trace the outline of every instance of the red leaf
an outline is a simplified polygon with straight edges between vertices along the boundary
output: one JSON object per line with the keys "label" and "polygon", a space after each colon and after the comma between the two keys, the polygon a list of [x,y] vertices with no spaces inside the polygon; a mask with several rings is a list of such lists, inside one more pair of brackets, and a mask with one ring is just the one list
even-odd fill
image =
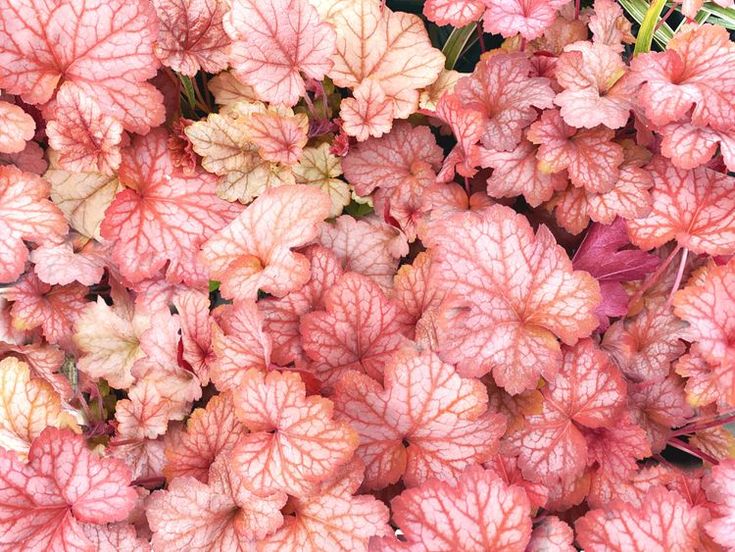
{"label": "red leaf", "polygon": [[130,471],[121,463],[115,460],[100,458],[88,450],[84,439],[68,430],[48,428],[31,445],[28,464],[21,463],[14,454],[0,449],[0,495],[2,499],[0,507],[0,544],[15,550],[61,550],[77,552],[92,552],[96,549],[85,536],[80,523],[102,524],[124,520],[135,504],[137,494],[130,486]]}
{"label": "red leaf", "polygon": [[210,73],[217,73],[227,68],[229,63],[228,52],[230,41],[224,30],[223,17],[227,10],[227,4],[218,0],[154,0],[153,4],[159,19],[161,28],[155,46],[155,53],[162,63],[180,73],[193,78],[200,69]]}
{"label": "red leaf", "polygon": [[303,316],[301,322],[302,345],[306,353],[313,361],[307,369],[314,373],[326,390],[332,389],[342,375],[351,370],[356,370],[382,382],[384,367],[393,352],[407,342],[406,337],[410,331],[397,304],[386,298],[377,285],[369,279],[358,274],[348,272],[323,296],[325,311],[316,311]]}
{"label": "red leaf", "polygon": [[492,206],[480,212],[456,215],[433,226],[425,242],[432,255],[432,279],[437,287],[455,298],[444,310],[438,335],[440,353],[445,360],[458,364],[460,374],[478,376],[492,371],[494,380],[512,394],[535,387],[540,374],[552,379],[559,367],[561,357],[557,335],[564,343],[571,344],[591,333],[598,323],[593,311],[600,301],[599,286],[589,274],[573,271],[566,254],[546,227],[541,227],[535,235],[525,218],[503,206]]}
{"label": "red leaf", "polygon": [[294,185],[269,189],[245,209],[234,221],[217,233],[204,244],[201,257],[210,270],[212,277],[221,281],[221,291],[225,296],[240,299],[255,299],[259,289],[276,296],[282,296],[303,286],[309,280],[309,262],[304,256],[290,250],[306,244],[318,235],[320,223],[329,215],[331,203],[328,195],[317,188],[305,185]]}
{"label": "red leaf", "polygon": [[226,32],[233,40],[230,56],[235,75],[243,82],[252,86],[258,95],[265,101],[292,106],[306,93],[305,82],[302,74],[311,79],[322,80],[333,65],[331,58],[335,48],[335,34],[332,28],[320,20],[315,8],[305,0],[235,0],[230,11],[225,15],[224,24]]}
{"label": "red leaf", "polygon": [[0,239],[0,283],[10,283],[16,280],[24,271],[29,252],[23,240],[39,243],[48,241],[57,242],[67,231],[66,222],[61,212],[48,200],[49,186],[43,179],[32,174],[21,171],[14,167],[0,166],[0,222],[4,228]]}
{"label": "red leaf", "polygon": [[35,0],[3,0],[0,4],[0,63],[5,69],[0,79],[0,87],[12,94],[21,95],[25,102],[42,105],[51,99],[59,83],[78,87],[96,100],[102,111],[121,121],[125,129],[143,134],[164,121],[164,113],[161,94],[147,80],[155,76],[159,64],[153,53],[153,43],[158,33],[158,21],[150,3],[139,0],[62,0],[52,3]]}
{"label": "red leaf", "polygon": [[487,413],[487,392],[478,380],[461,378],[451,365],[445,364],[432,352],[419,353],[409,347],[394,354],[385,369],[384,386],[364,374],[348,373],[338,383],[335,392],[336,411],[359,433],[360,441],[356,454],[366,464],[365,487],[371,489],[381,489],[402,479],[407,487],[417,486],[433,478],[455,482],[465,468],[487,461],[495,452],[497,441],[505,429],[505,420],[501,415]]}
{"label": "red leaf", "polygon": [[253,369],[246,373],[237,392],[238,399],[235,405],[236,415],[250,432],[242,436],[232,452],[232,463],[244,484],[260,494],[276,491],[284,491],[296,496],[307,494],[349,460],[357,446],[357,434],[346,424],[332,420],[333,407],[331,401],[318,396],[306,396],[305,386],[297,374],[285,372],[270,372],[266,375],[261,371]]}
{"label": "red leaf", "polygon": [[128,187],[118,194],[106,212],[101,228],[102,237],[112,242],[112,255],[124,277],[134,283],[156,276],[159,270],[166,267],[166,278],[175,284],[182,281],[192,285],[202,280],[203,269],[196,259],[196,253],[200,245],[211,235],[218,231],[239,212],[239,208],[218,198],[215,194],[216,178],[203,172],[188,177],[173,167],[167,144],[167,132],[158,128],[146,136],[136,138],[130,148],[124,152],[119,178]]}

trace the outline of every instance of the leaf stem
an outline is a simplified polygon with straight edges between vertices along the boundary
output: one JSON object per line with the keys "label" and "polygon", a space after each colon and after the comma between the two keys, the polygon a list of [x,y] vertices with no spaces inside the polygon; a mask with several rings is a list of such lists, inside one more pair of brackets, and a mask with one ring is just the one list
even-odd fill
{"label": "leaf stem", "polygon": [[674,295],[677,290],[678,290],[682,280],[685,269],[686,264],[688,255],[688,248],[683,248],[678,270],[676,276],[675,280],[667,300],[667,306],[670,305]]}
{"label": "leaf stem", "polygon": [[665,271],[678,253],[681,247],[678,243],[666,258],[658,267],[656,270],[647,277],[629,301],[629,306],[635,305],[642,297],[645,293],[658,279]]}
{"label": "leaf stem", "polygon": [[735,422],[735,412],[731,412],[731,413],[716,417],[714,419],[707,421],[696,421],[678,429],[672,433],[672,437],[677,437],[694,433],[696,432],[719,427],[732,422]]}
{"label": "leaf stem", "polygon": [[713,465],[718,465],[720,461],[696,447],[677,438],[671,438],[668,442],[669,445],[680,450],[688,453],[696,457]]}

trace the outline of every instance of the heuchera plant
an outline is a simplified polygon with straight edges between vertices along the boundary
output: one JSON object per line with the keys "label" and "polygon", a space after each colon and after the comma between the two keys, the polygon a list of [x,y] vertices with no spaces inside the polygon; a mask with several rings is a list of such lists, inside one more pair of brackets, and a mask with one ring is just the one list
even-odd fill
{"label": "heuchera plant", "polygon": [[734,1],[599,0],[0,0],[0,552],[735,552],[735,323],[735,82]]}

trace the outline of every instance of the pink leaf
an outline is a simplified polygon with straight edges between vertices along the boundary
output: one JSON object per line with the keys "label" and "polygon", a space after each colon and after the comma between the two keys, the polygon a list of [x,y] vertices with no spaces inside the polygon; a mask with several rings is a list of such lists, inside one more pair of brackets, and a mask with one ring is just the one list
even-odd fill
{"label": "pink leaf", "polygon": [[121,121],[126,130],[144,133],[163,122],[164,114],[161,94],[147,80],[155,76],[159,64],[153,53],[153,43],[158,33],[158,22],[154,11],[148,2],[140,0],[62,0],[52,3],[35,0],[2,0],[0,6],[0,64],[6,69],[0,79],[0,87],[12,94],[21,95],[24,101],[33,104],[43,104],[50,100],[59,84],[78,87],[96,100],[102,111]]}
{"label": "pink leaf", "polygon": [[186,476],[191,476],[205,483],[208,481],[210,466],[220,454],[227,454],[234,446],[243,432],[242,426],[235,415],[232,394],[222,393],[211,398],[205,407],[194,410],[187,421],[186,430],[181,432],[178,437],[167,444],[165,452],[166,460],[164,472],[169,481]]}
{"label": "pink leaf", "polygon": [[31,445],[28,464],[23,464],[12,454],[0,449],[0,494],[3,498],[0,508],[0,544],[10,550],[66,550],[76,552],[92,552],[95,548],[85,536],[80,523],[102,524],[124,520],[136,502],[136,492],[129,486],[131,473],[123,464],[115,460],[100,458],[88,450],[84,439],[70,431],[47,428]]}
{"label": "pink leaf", "polygon": [[705,527],[707,531],[713,538],[730,552],[734,549],[731,537],[735,528],[735,497],[733,493],[735,486],[735,460],[727,460],[719,465],[714,467],[706,483],[706,490],[708,498],[716,503],[715,512],[712,519]]}
{"label": "pink leaf", "polygon": [[566,4],[566,0],[484,0],[487,7],[484,18],[484,26],[485,32],[499,34],[505,37],[510,37],[519,33],[527,40],[531,40],[543,34],[551,25],[556,17],[559,8]]}
{"label": "pink leaf", "polygon": [[88,242],[87,247],[81,247],[76,252],[74,241],[82,242],[86,240],[72,240],[73,235],[61,244],[44,244],[32,251],[30,257],[34,265],[34,270],[41,281],[50,284],[66,285],[76,281],[84,285],[90,286],[100,282],[103,276],[106,262],[106,251],[95,242]]}
{"label": "pink leaf", "polygon": [[303,495],[328,478],[342,465],[349,460],[357,446],[357,435],[347,424],[334,421],[332,402],[319,396],[306,396],[305,387],[298,374],[270,372],[266,375],[258,370],[252,369],[246,373],[237,392],[238,400],[235,405],[236,415],[250,432],[242,436],[232,452],[233,466],[247,486],[260,494],[276,491],[284,491],[297,496]]}
{"label": "pink leaf", "polygon": [[550,516],[543,519],[539,524],[534,527],[528,546],[524,552],[575,552],[576,548],[573,546],[574,538],[573,530],[564,522],[554,516]]}
{"label": "pink leaf", "polygon": [[21,153],[26,147],[26,143],[34,138],[36,126],[34,119],[31,116],[24,112],[22,108],[6,101],[0,101],[0,153],[9,154]]}
{"label": "pink leaf", "polygon": [[406,490],[392,501],[393,518],[410,543],[415,543],[423,550],[431,552],[450,550],[504,552],[524,552],[531,535],[531,507],[524,491],[519,487],[507,485],[491,471],[486,471],[479,467],[473,467],[464,472],[455,486],[439,481],[430,481],[418,488]]}
{"label": "pink leaf", "polygon": [[408,348],[393,354],[385,369],[384,387],[365,374],[349,373],[338,382],[335,393],[336,410],[359,434],[360,444],[355,454],[366,463],[365,487],[378,490],[402,479],[407,487],[417,486],[433,478],[455,482],[465,468],[487,461],[494,454],[497,442],[506,427],[502,415],[487,413],[487,393],[478,380],[460,378],[451,365],[445,364],[432,352],[420,353]]}
{"label": "pink leaf", "polygon": [[457,363],[461,374],[478,376],[492,371],[495,381],[513,395],[535,386],[540,374],[552,379],[559,367],[561,358],[557,336],[565,343],[572,344],[591,333],[598,323],[593,311],[600,301],[599,286],[589,274],[573,271],[571,263],[546,227],[541,227],[535,235],[525,218],[503,206],[494,206],[480,212],[456,215],[432,227],[430,236],[424,240],[433,256],[432,275],[435,285],[454,298],[444,311],[439,336],[439,350],[444,360]]}
{"label": "pink leaf", "polygon": [[285,366],[295,361],[299,365],[306,362],[305,354],[302,348],[300,328],[300,323],[303,316],[315,310],[324,310],[323,296],[328,289],[335,285],[343,271],[338,260],[331,250],[315,245],[303,251],[310,263],[311,278],[301,289],[292,292],[281,298],[269,297],[258,302],[258,306],[264,317],[264,328],[272,340],[272,349],[271,360],[281,366]]}
{"label": "pink leaf", "polygon": [[424,4],[423,11],[424,15],[431,21],[439,25],[451,25],[457,27],[461,27],[480,19],[485,9],[485,5],[482,0],[427,0]]}
{"label": "pink leaf", "polygon": [[47,241],[58,242],[67,230],[66,222],[61,212],[48,200],[49,188],[47,183],[39,177],[19,170],[14,167],[0,167],[0,225],[2,232],[0,239],[0,283],[12,283],[23,273],[29,253],[23,240],[39,243]]}
{"label": "pink leaf", "polygon": [[455,88],[455,92],[464,108],[479,111],[483,116],[484,129],[481,139],[486,148],[502,151],[514,150],[521,139],[522,131],[538,117],[536,109],[552,108],[554,95],[549,79],[536,76],[532,64],[524,54],[499,54],[483,58],[470,76],[459,80]]}
{"label": "pink leaf", "polygon": [[186,549],[213,552],[229,552],[254,550],[256,538],[261,538],[278,528],[284,520],[279,510],[285,505],[287,497],[282,493],[255,495],[244,486],[242,478],[230,465],[224,456],[210,467],[208,485],[190,476],[175,478],[165,491],[158,491],[152,494],[147,505],[147,515],[153,534],[153,549],[160,552],[173,549]]}
{"label": "pink leaf", "polygon": [[332,28],[320,20],[315,8],[305,0],[235,0],[224,20],[224,28],[233,41],[230,55],[235,75],[246,84],[251,85],[259,96],[265,101],[292,106],[306,93],[304,78],[302,74],[311,79],[321,80],[332,67],[331,57],[335,48],[335,34]]}
{"label": "pink leaf", "polygon": [[316,188],[305,185],[294,185],[269,189],[242,212],[235,220],[212,237],[204,244],[201,257],[210,270],[212,277],[222,281],[222,291],[225,296],[240,299],[254,299],[259,289],[277,296],[282,296],[303,286],[309,278],[309,262],[304,256],[290,250],[306,244],[318,235],[320,223],[329,215],[331,205],[328,195]]}
{"label": "pink leaf", "polygon": [[227,4],[218,0],[154,0],[153,4],[160,21],[160,31],[155,46],[155,53],[162,63],[180,73],[193,78],[200,69],[210,73],[218,73],[228,67],[228,49],[230,45],[229,37],[225,33],[223,25],[223,17],[227,10]]}
{"label": "pink leaf", "polygon": [[211,370],[211,378],[218,390],[223,391],[234,389],[239,386],[248,370],[252,369],[267,370],[270,364],[271,340],[263,329],[264,319],[255,302],[241,301],[230,307],[225,307],[224,312],[220,311],[218,323],[212,327],[213,333],[212,346],[215,358]]}
{"label": "pink leaf", "polygon": [[645,497],[641,506],[637,508],[626,502],[614,501],[606,510],[596,509],[591,511],[577,521],[575,525],[579,544],[588,552],[626,552],[630,550],[645,550],[651,552],[683,552],[695,549],[697,538],[696,518],[693,514],[689,505],[678,493],[656,486]]}
{"label": "pink leaf", "polygon": [[106,212],[101,228],[102,237],[112,242],[112,256],[124,277],[135,283],[156,275],[160,269],[166,267],[166,278],[175,283],[183,281],[191,284],[202,280],[203,269],[196,259],[197,248],[210,236],[227,224],[240,211],[237,207],[220,199],[215,194],[216,178],[201,171],[192,176],[187,176],[173,167],[167,145],[167,132],[159,128],[146,136],[135,139],[130,149],[124,152],[119,178],[128,187],[118,194]]}
{"label": "pink leaf", "polygon": [[392,353],[406,343],[409,330],[396,303],[386,298],[377,285],[369,279],[358,274],[347,272],[323,297],[325,311],[317,311],[303,315],[301,323],[302,346],[312,361],[308,369],[313,372],[326,389],[331,389],[344,373],[351,370],[356,370],[380,381],[386,364]]}
{"label": "pink leaf", "polygon": [[340,117],[343,122],[342,127],[349,136],[354,136],[358,142],[364,141],[370,137],[380,137],[389,132],[392,126],[393,118],[393,105],[378,81],[371,79],[367,79],[354,89],[354,97],[342,99],[340,106]]}
{"label": "pink leaf", "polygon": [[619,168],[623,161],[623,150],[621,146],[612,141],[615,132],[602,126],[587,130],[578,130],[566,124],[562,119],[559,111],[549,110],[544,112],[541,118],[530,127],[528,139],[539,146],[537,157],[542,164],[542,170],[552,173],[567,170],[572,183],[577,187],[584,188],[591,192],[603,193],[611,190],[619,178]]}
{"label": "pink leaf", "polygon": [[56,96],[54,107],[46,127],[50,147],[58,152],[57,163],[58,167],[75,172],[95,172],[109,175],[115,173],[120,165],[121,159],[120,147],[124,128],[116,118],[104,113],[96,100],[80,87],[69,85],[61,88]]}

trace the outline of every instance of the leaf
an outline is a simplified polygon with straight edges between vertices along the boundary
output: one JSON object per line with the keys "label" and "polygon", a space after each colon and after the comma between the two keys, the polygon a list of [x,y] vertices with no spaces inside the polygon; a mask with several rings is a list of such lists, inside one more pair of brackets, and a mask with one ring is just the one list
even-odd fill
{"label": "leaf", "polygon": [[390,131],[393,123],[393,107],[383,88],[376,80],[370,78],[365,80],[354,89],[354,97],[342,99],[340,106],[340,117],[342,121],[342,128],[347,135],[355,137],[358,142],[364,141],[370,137],[380,137]]}
{"label": "leaf", "polygon": [[392,287],[392,279],[401,258],[409,252],[405,236],[394,227],[383,222],[375,217],[365,217],[356,219],[348,215],[342,215],[332,223],[323,225],[319,241],[323,246],[332,250],[339,260],[344,271],[356,272],[369,277],[385,291]]}
{"label": "leaf", "polygon": [[34,119],[18,106],[6,101],[0,101],[0,153],[8,154],[19,153],[25,149],[28,141],[32,140],[35,134],[36,125]]}
{"label": "leaf", "polygon": [[392,298],[397,301],[404,311],[416,325],[416,342],[421,337],[431,335],[433,321],[445,295],[442,291],[431,285],[430,277],[431,265],[431,256],[424,251],[417,255],[412,264],[404,264],[398,270],[394,278],[394,284]]}
{"label": "leaf", "polygon": [[532,143],[539,145],[537,157],[541,163],[542,171],[553,173],[566,170],[573,185],[594,193],[602,193],[610,191],[619,179],[619,168],[624,159],[622,146],[612,141],[615,132],[604,127],[578,130],[566,124],[562,119],[558,110],[546,110],[540,119],[531,125],[527,135]]}
{"label": "leaf", "polygon": [[574,533],[569,525],[555,516],[550,516],[545,518],[537,525],[533,529],[530,540],[525,552],[575,552],[576,548],[573,546],[574,538]]}
{"label": "leaf", "polygon": [[94,172],[109,175],[114,174],[120,165],[121,159],[120,147],[122,139],[123,127],[115,117],[103,113],[100,106],[94,98],[81,88],[70,85],[61,87],[55,98],[55,104],[46,127],[50,147],[57,151],[56,166],[74,172]]}
{"label": "leaf", "polygon": [[627,67],[617,51],[604,44],[585,42],[574,43],[566,47],[559,59],[555,68],[555,75],[558,83],[563,89],[554,99],[554,103],[560,107],[560,114],[566,123],[577,128],[592,128],[601,125],[614,129],[623,127],[627,123],[630,111],[633,107],[633,98],[637,87],[634,79],[627,77]]}
{"label": "leaf", "polygon": [[80,523],[102,524],[124,520],[135,505],[137,495],[130,485],[130,470],[117,460],[100,458],[88,450],[84,439],[68,430],[47,428],[31,444],[27,464],[21,463],[14,454],[0,449],[0,490],[3,500],[0,510],[1,544],[9,549],[42,550],[60,550],[92,552],[94,547],[84,534]]}
{"label": "leaf", "polygon": [[260,156],[267,161],[288,165],[292,165],[299,161],[302,155],[303,149],[307,142],[307,135],[309,124],[308,117],[303,113],[291,114],[290,110],[282,112],[267,111],[263,113],[254,112],[247,122],[248,131],[251,141],[257,146]]}
{"label": "leaf", "polygon": [[223,17],[227,10],[227,4],[218,0],[154,0],[153,4],[160,22],[160,31],[154,47],[155,54],[163,64],[188,77],[194,77],[200,69],[210,73],[218,73],[228,67],[228,49],[230,45],[229,37],[225,33],[223,25]]}
{"label": "leaf", "polygon": [[263,495],[254,494],[245,487],[241,477],[229,464],[224,456],[210,467],[208,485],[188,475],[173,479],[166,490],[156,491],[150,497],[146,510],[153,536],[152,541],[154,550],[184,549],[205,552],[243,552],[254,549],[256,539],[261,538],[278,528],[284,520],[279,510],[285,505],[287,497],[282,492]]}
{"label": "leaf", "polygon": [[296,183],[311,185],[319,188],[328,194],[331,200],[332,207],[328,218],[338,217],[342,212],[343,208],[351,202],[351,191],[349,185],[339,178],[342,174],[341,159],[330,152],[330,144],[326,142],[316,147],[309,147],[305,148],[298,164],[293,167]]}
{"label": "leaf", "polygon": [[48,382],[31,377],[31,372],[28,365],[12,357],[6,357],[0,363],[0,448],[16,453],[21,459],[26,459],[32,441],[47,427],[62,425],[62,412],[60,398]]}
{"label": "leaf", "polygon": [[132,387],[129,391],[126,398],[118,401],[115,406],[115,417],[118,434],[126,439],[154,439],[160,435],[166,433],[168,422],[170,418],[170,406],[168,401],[160,395],[154,383],[142,381]]}
{"label": "leaf", "polygon": [[183,281],[191,284],[202,280],[203,269],[196,258],[196,252],[200,245],[234,218],[240,209],[218,198],[215,194],[215,179],[203,172],[188,176],[173,167],[167,144],[167,133],[163,130],[154,130],[146,136],[136,138],[130,149],[124,152],[119,178],[127,188],[118,193],[106,213],[100,229],[103,238],[112,242],[112,256],[124,277],[134,283],[154,276],[166,266],[166,278],[174,284]]}
{"label": "leaf", "polygon": [[276,296],[282,296],[303,286],[309,278],[309,262],[304,256],[290,250],[306,244],[317,236],[321,222],[328,216],[331,203],[326,193],[309,186],[296,185],[278,187],[267,191],[246,208],[234,221],[210,238],[202,248],[201,258],[208,267],[212,276],[221,282],[221,291],[224,296],[240,299],[255,299],[259,289]]}
{"label": "leaf", "polygon": [[578,543],[588,552],[620,552],[637,549],[643,549],[653,552],[668,552],[694,550],[697,539],[696,516],[692,513],[689,505],[678,493],[654,486],[645,497],[640,507],[635,507],[626,502],[614,501],[606,510],[596,509],[589,512],[575,523]]}
{"label": "leaf", "polygon": [[561,364],[558,338],[570,345],[590,333],[598,325],[593,312],[600,300],[598,285],[589,274],[573,271],[570,262],[547,228],[541,226],[535,235],[525,218],[502,206],[493,206],[479,212],[456,215],[432,226],[429,236],[424,241],[432,255],[432,278],[436,286],[455,299],[444,311],[438,349],[443,360],[458,364],[459,373],[466,376],[480,376],[492,371],[494,381],[513,395],[534,387],[540,374],[552,379]]}
{"label": "leaf", "polygon": [[116,176],[110,176],[94,173],[78,173],[66,171],[57,167],[52,167],[43,175],[45,180],[51,184],[51,199],[66,217],[71,227],[84,236],[101,241],[100,228],[106,210],[122,187]]}
{"label": "leaf", "polygon": [[379,85],[393,105],[393,118],[404,119],[417,110],[419,90],[433,83],[444,66],[444,55],[432,46],[423,23],[418,16],[400,12],[394,12],[375,0],[355,0],[351,2],[326,2],[319,6],[321,18],[333,25],[337,33],[336,52],[333,57],[334,65],[327,74],[335,85],[355,90],[368,79]]}
{"label": "leaf", "polygon": [[280,298],[268,297],[258,302],[258,306],[264,317],[264,328],[267,334],[272,340],[271,360],[282,367],[294,362],[299,366],[308,362],[302,347],[302,338],[300,330],[300,324],[302,317],[312,311],[324,309],[324,294],[336,284],[343,272],[338,259],[329,249],[314,244],[303,251],[310,264],[310,279],[303,287]]}
{"label": "leaf", "polygon": [[76,283],[65,286],[52,286],[42,283],[33,272],[25,274],[14,286],[5,289],[5,297],[14,303],[11,309],[13,324],[16,329],[29,330],[40,328],[47,341],[52,344],[58,344],[62,349],[72,350],[72,336],[75,324],[87,302],[85,298],[87,291],[86,287]]}
{"label": "leaf", "polygon": [[590,16],[589,27],[593,35],[592,40],[594,44],[603,44],[610,47],[617,52],[623,52],[625,44],[631,44],[635,42],[635,38],[631,33],[631,22],[626,18],[623,10],[619,4],[613,0],[595,0],[594,5],[594,13]]}
{"label": "leaf", "polygon": [[452,550],[506,552],[524,552],[531,535],[531,508],[527,497],[521,488],[507,485],[493,472],[476,466],[465,471],[455,485],[434,480],[414,489],[408,489],[392,501],[393,520],[400,527],[408,542],[420,545],[421,549],[433,552]]}
{"label": "leaf", "polygon": [[323,295],[324,311],[317,311],[306,314],[302,317],[300,327],[303,349],[312,361],[307,370],[315,375],[324,389],[332,389],[343,374],[354,369],[381,382],[385,365],[393,353],[406,342],[409,330],[396,303],[386,298],[377,285],[367,277],[355,273],[347,272]]}
{"label": "leaf", "polygon": [[478,143],[483,135],[485,127],[485,122],[481,112],[474,109],[468,109],[456,93],[443,95],[436,106],[436,115],[448,125],[458,142],[446,157],[443,165],[438,175],[438,182],[452,182],[456,172],[466,178],[472,178],[477,172],[477,167],[480,163],[480,150]]}
{"label": "leaf", "polygon": [[665,0],[654,0],[651,3],[644,17],[635,42],[634,54],[641,54],[649,51],[651,47],[652,37],[655,31],[662,10],[665,5]]}
{"label": "leaf", "polygon": [[48,199],[49,188],[46,182],[37,176],[11,167],[0,166],[0,223],[3,228],[0,251],[0,283],[13,283],[24,271],[29,252],[24,241],[42,243],[47,241],[58,242],[67,231],[66,222],[62,214]]}
{"label": "leaf", "polygon": [[512,452],[519,454],[518,464],[524,476],[531,481],[551,483],[557,478],[567,482],[580,476],[587,464],[588,446],[584,435],[587,429],[604,428],[613,424],[625,403],[625,390],[624,381],[618,369],[612,365],[608,357],[590,340],[583,340],[573,348],[565,349],[562,369],[543,391],[544,400],[542,413],[526,416],[526,426],[509,437]]}
{"label": "leaf", "polygon": [[302,74],[311,79],[322,80],[332,67],[331,57],[335,48],[335,31],[320,19],[315,8],[305,0],[268,0],[264,2],[253,0],[234,0],[232,7],[225,17],[224,29],[233,41],[230,58],[236,76],[243,82],[253,87],[259,97],[268,102],[292,106],[307,92]]}
{"label": "leaf", "polygon": [[247,487],[260,494],[277,491],[284,491],[296,496],[303,495],[328,478],[342,465],[349,460],[357,446],[358,436],[347,424],[334,421],[332,402],[319,396],[306,396],[305,387],[298,374],[272,371],[265,375],[261,371],[253,369],[247,372],[237,393],[239,398],[235,405],[236,415],[250,432],[242,436],[232,452],[232,465]]}
{"label": "leaf", "polygon": [[367,552],[369,541],[372,549],[372,537],[387,535],[391,530],[387,523],[389,516],[388,508],[379,500],[369,495],[354,495],[362,479],[362,466],[357,462],[352,462],[340,470],[332,479],[324,483],[316,493],[305,498],[297,498],[290,501],[294,509],[293,515],[285,516],[283,526],[258,544],[263,552],[278,552],[282,550],[297,550],[305,552]]}
{"label": "leaf", "polygon": [[[462,55],[477,39],[476,31],[477,26],[474,22],[466,25],[460,28],[458,27],[453,29],[450,35],[442,48],[442,52],[446,57],[445,68],[449,71],[444,71],[435,82],[435,84],[442,80],[442,75],[445,75],[454,68]],[[426,105],[422,105],[422,101],[420,100],[420,107],[425,108],[433,108]],[[446,4],[457,4],[452,0],[447,0]],[[446,0],[434,0],[433,1],[443,2]],[[433,110],[436,107],[434,103]],[[472,2],[475,0],[468,0]]]}
{"label": "leaf", "polygon": [[359,433],[360,441],[356,454],[366,465],[364,486],[369,489],[381,489],[402,479],[407,488],[418,486],[433,478],[455,483],[465,468],[487,461],[495,452],[497,443],[505,428],[504,417],[487,412],[487,393],[478,380],[460,378],[451,365],[445,364],[432,352],[421,353],[408,348],[393,354],[385,367],[383,386],[365,374],[350,372],[341,378],[335,389],[335,407],[340,417],[349,423]]}
{"label": "leaf", "polygon": [[[228,201],[237,201],[248,203],[268,189],[286,184],[293,184],[295,179],[290,167],[267,161],[259,155],[259,145],[254,142],[250,129],[249,119],[256,113],[270,113],[263,103],[236,102],[218,114],[210,114],[206,120],[198,121],[187,127],[184,132],[191,142],[195,152],[202,157],[202,165],[205,170],[221,177],[217,187],[217,195]],[[276,112],[288,116],[293,113],[287,110],[281,109]]]}
{"label": "leaf", "polygon": [[253,369],[267,370],[270,364],[270,357],[272,345],[270,337],[264,330],[264,318],[255,302],[241,301],[232,306],[225,307],[225,311],[219,311],[219,318],[216,325],[212,325],[212,347],[214,354],[214,361],[211,368],[211,379],[219,391],[233,390],[239,386],[248,370]]}
{"label": "leaf", "polygon": [[720,364],[731,369],[735,353],[732,338],[735,333],[735,326],[732,313],[735,309],[735,297],[732,290],[735,283],[735,262],[730,262],[724,266],[709,266],[705,273],[683,289],[676,292],[673,299],[674,313],[689,324],[686,333],[688,340],[696,342],[696,351],[712,364]]}
{"label": "leaf", "polygon": [[531,63],[525,55],[520,53],[510,54],[499,53],[481,60],[475,68],[473,74],[458,81],[455,90],[463,108],[477,111],[482,114],[484,128],[481,138],[482,144],[487,148],[499,151],[507,151],[515,149],[521,139],[522,131],[538,117],[536,109],[552,108],[554,95],[549,79],[537,76]]}
{"label": "leaf", "polygon": [[148,328],[149,320],[140,313],[133,313],[116,305],[112,307],[108,306],[101,297],[95,302],[90,302],[84,308],[76,322],[74,342],[81,353],[77,365],[80,371],[95,379],[104,378],[110,386],[120,389],[128,389],[133,383],[132,368],[136,361],[144,355],[140,347],[140,336]]}
{"label": "leaf", "polygon": [[653,379],[636,384],[629,384],[628,389],[632,413],[638,425],[645,429],[653,452],[657,453],[664,449],[672,433],[671,428],[683,426],[694,413],[687,403],[682,379],[673,374],[660,381]]}
{"label": "leaf", "polygon": [[85,536],[91,541],[97,552],[150,552],[150,546],[147,539],[138,538],[135,527],[127,523],[117,523],[104,526],[86,524],[82,526]]}
{"label": "leaf", "polygon": [[[43,283],[66,285],[76,281],[84,285],[91,286],[100,282],[103,276],[105,266],[107,262],[107,250],[96,242],[88,241],[86,246],[78,247],[85,239],[78,236],[70,235],[62,244],[43,244],[31,252],[30,258],[34,265],[34,270],[39,278]],[[78,248],[75,252],[75,241]]]}
{"label": "leaf", "polygon": [[228,393],[222,393],[211,398],[205,408],[196,408],[186,422],[186,430],[181,432],[177,438],[167,443],[165,451],[166,462],[164,472],[169,481],[184,477],[190,476],[204,483],[208,482],[210,467],[218,456],[225,455],[231,451],[243,432],[242,426],[235,415],[233,396]]}
{"label": "leaf", "polygon": [[52,4],[38,0],[3,0],[0,5],[0,63],[5,69],[0,79],[0,87],[12,94],[20,95],[29,104],[44,104],[50,100],[61,82],[60,88],[77,87],[96,100],[102,111],[121,121],[124,129],[144,134],[164,121],[164,112],[161,93],[146,81],[155,76],[158,63],[153,53],[153,45],[159,28],[156,14],[148,2],[117,0],[60,0]]}
{"label": "leaf", "polygon": [[482,17],[485,9],[485,5],[482,0],[427,0],[424,4],[423,11],[424,15],[431,21],[441,26],[446,25],[451,25],[454,27],[462,27],[478,20]]}
{"label": "leaf", "polygon": [[705,525],[706,531],[719,543],[726,549],[732,550],[732,542],[731,537],[735,522],[735,516],[733,516],[733,506],[735,506],[735,498],[733,494],[735,479],[735,460],[726,460],[713,468],[711,474],[706,480],[705,487],[708,498],[716,504],[713,515],[713,519]]}
{"label": "leaf", "polygon": [[707,24],[685,30],[670,41],[666,51],[661,53],[649,53],[637,56],[632,63],[632,70],[644,82],[638,94],[638,101],[653,124],[660,125],[685,120],[701,127],[708,126],[716,130],[730,130],[735,123],[730,102],[731,93],[735,88],[735,81],[732,76],[735,65],[735,48],[726,30],[720,27]]}
{"label": "leaf", "polygon": [[550,27],[557,15],[557,10],[565,4],[565,0],[484,0],[487,10],[483,19],[485,32],[499,34],[507,38],[519,33],[527,40],[533,40],[542,34]]}
{"label": "leaf", "polygon": [[703,168],[687,171],[678,169],[662,158],[655,158],[648,166],[655,183],[652,189],[653,205],[651,213],[646,217],[627,221],[628,232],[633,243],[644,250],[658,247],[675,239],[678,245],[696,254],[706,253],[711,255],[730,254],[735,251],[735,211],[732,207],[735,202],[735,194],[732,177]]}
{"label": "leaf", "polygon": [[213,362],[214,353],[212,343],[212,321],[210,317],[210,302],[209,297],[206,293],[190,290],[179,294],[175,297],[174,304],[179,315],[179,320],[181,327],[182,360],[189,366],[203,385],[209,383],[210,367]]}
{"label": "leaf", "polygon": [[495,198],[512,197],[522,194],[532,208],[551,198],[555,191],[562,191],[568,185],[568,178],[565,172],[549,173],[543,171],[540,163],[537,159],[538,147],[530,142],[526,138],[522,138],[515,148],[510,151],[500,151],[492,149],[483,149],[480,154],[481,166],[493,168],[492,174],[487,180],[487,191],[488,195]]}
{"label": "leaf", "polygon": [[617,364],[628,378],[634,381],[661,381],[669,375],[671,363],[685,353],[685,347],[681,339],[684,335],[685,326],[664,305],[657,308],[648,308],[634,318],[615,322],[606,332],[601,346],[611,353]]}

